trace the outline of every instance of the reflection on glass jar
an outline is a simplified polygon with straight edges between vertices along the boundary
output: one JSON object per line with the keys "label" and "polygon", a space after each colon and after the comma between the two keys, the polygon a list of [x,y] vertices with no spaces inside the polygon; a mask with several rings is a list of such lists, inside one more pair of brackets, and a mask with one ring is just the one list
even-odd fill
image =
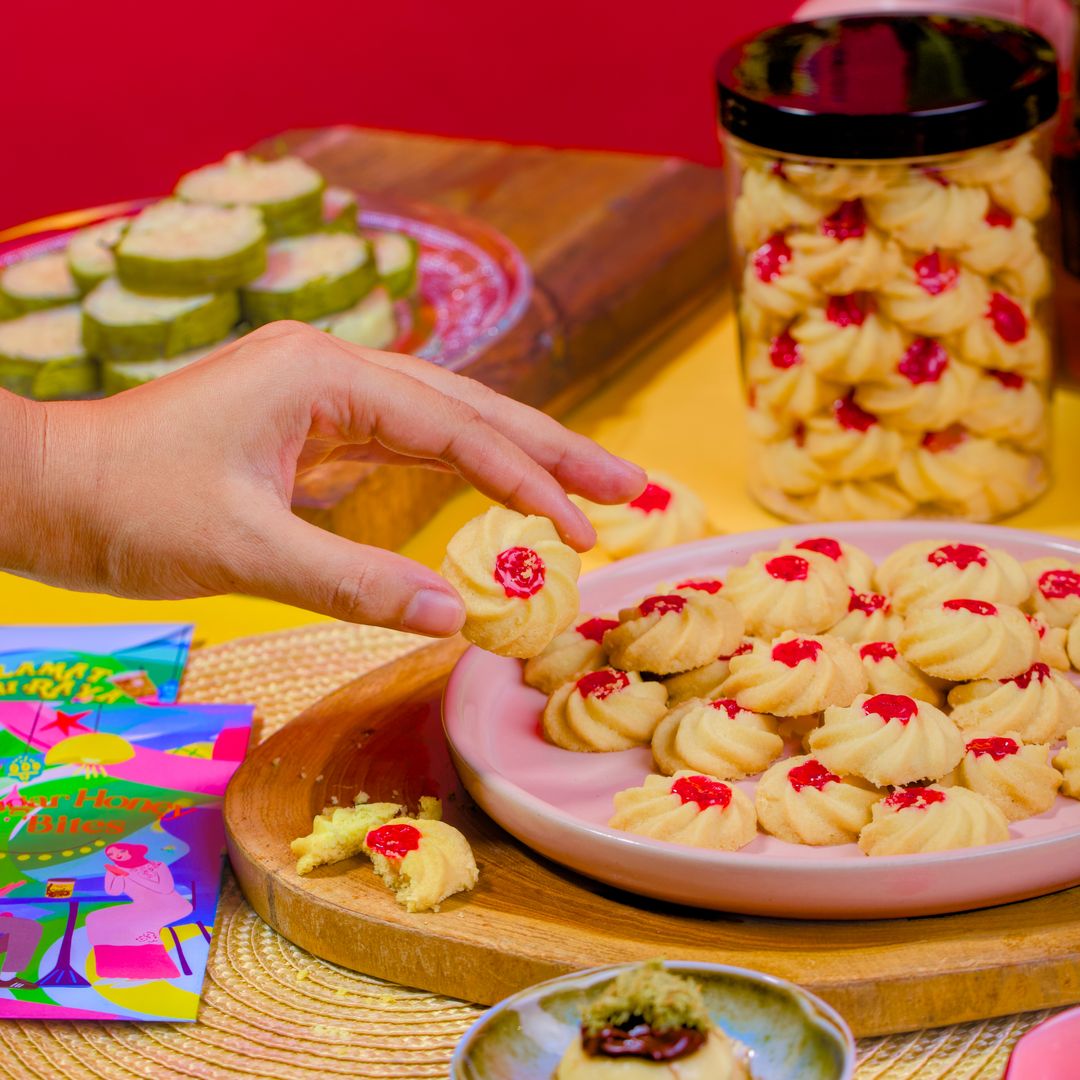
{"label": "reflection on glass jar", "polygon": [[[1011,513],[1046,490],[1051,372],[1048,129],[1057,102],[1050,48],[1037,35],[988,20],[871,17],[826,21],[769,32],[733,50],[721,64],[721,100],[731,187],[740,334],[749,407],[753,495],[770,510],[798,521],[943,516],[985,521]],[[996,97],[985,69],[969,81],[953,71],[953,83],[930,85],[944,54],[956,65],[988,62],[985,49],[1011,48],[1014,66],[995,69],[1004,86]],[[874,66],[874,49],[917,52],[919,62]],[[866,79],[880,75],[890,86],[857,85],[850,77],[857,49]],[[1040,77],[1047,87],[1039,97],[1029,89]],[[926,41],[949,49],[928,55]],[[763,53],[775,62],[757,67]]]}

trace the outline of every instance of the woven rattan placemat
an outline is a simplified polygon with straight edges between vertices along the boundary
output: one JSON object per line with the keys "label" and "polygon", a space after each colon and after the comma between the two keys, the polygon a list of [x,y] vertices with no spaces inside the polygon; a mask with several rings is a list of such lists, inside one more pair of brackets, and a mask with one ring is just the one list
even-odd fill
{"label": "woven rattan placemat", "polygon": [[[475,1006],[368,978],[319,960],[291,945],[263,923],[243,900],[231,876],[227,875],[212,947],[198,1024],[6,1022],[0,1026],[0,1077],[56,1079],[63,1078],[199,1078],[203,1080],[246,1078],[442,1078],[456,1041],[481,1010]],[[331,690],[418,645],[419,639],[387,630],[327,623],[195,650],[183,687],[184,701],[256,703],[264,737]],[[1048,1014],[1035,1013],[942,1029],[861,1041],[857,1080],[994,1080],[1002,1076],[1011,1045],[1022,1032]]]}

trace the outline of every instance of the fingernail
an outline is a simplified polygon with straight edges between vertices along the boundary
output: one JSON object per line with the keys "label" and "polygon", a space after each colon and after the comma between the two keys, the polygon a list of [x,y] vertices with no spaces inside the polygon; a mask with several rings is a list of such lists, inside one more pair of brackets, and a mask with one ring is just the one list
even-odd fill
{"label": "fingernail", "polygon": [[449,636],[458,631],[464,623],[465,615],[462,603],[455,597],[438,590],[423,589],[414,595],[407,607],[402,620],[403,627],[414,632],[438,636]]}

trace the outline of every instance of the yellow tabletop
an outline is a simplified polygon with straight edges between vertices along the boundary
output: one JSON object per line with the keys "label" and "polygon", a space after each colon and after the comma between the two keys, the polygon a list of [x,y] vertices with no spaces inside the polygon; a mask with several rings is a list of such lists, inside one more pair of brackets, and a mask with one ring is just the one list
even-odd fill
{"label": "yellow tabletop", "polygon": [[[687,321],[566,418],[568,425],[649,469],[667,472],[689,484],[706,500],[714,526],[725,532],[767,527],[781,522],[751,501],[744,486],[746,445],[742,398],[738,375],[734,321],[727,305],[719,301]],[[147,602],[68,592],[0,574],[0,619],[4,622],[73,623],[133,621],[194,621],[198,639],[206,644],[324,620],[320,616],[275,603],[238,596],[175,602]],[[1059,390],[1054,404],[1054,486],[1047,497],[1004,523],[1080,539],[1080,502],[1073,470],[1080,464],[1080,393]],[[434,567],[440,564],[448,537],[487,504],[483,497],[472,491],[454,498],[403,548],[404,553]],[[583,560],[586,569],[601,565],[604,557],[592,552]]]}

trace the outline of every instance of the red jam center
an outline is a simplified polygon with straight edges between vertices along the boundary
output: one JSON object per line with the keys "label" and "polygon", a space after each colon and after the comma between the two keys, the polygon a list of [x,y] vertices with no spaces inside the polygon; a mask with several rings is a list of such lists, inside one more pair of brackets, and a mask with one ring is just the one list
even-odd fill
{"label": "red jam center", "polygon": [[912,808],[925,809],[931,804],[943,802],[947,799],[944,792],[933,789],[921,787],[909,787],[895,792],[885,798],[884,804],[899,811]]}
{"label": "red jam center", "polygon": [[507,597],[527,598],[533,596],[543,588],[545,577],[545,566],[539,554],[531,549],[523,547],[515,547],[503,551],[496,556],[494,580],[502,586]]}
{"label": "red jam center", "polygon": [[944,545],[931,552],[927,557],[927,561],[936,566],[953,565],[963,571],[973,564],[983,567],[987,566],[988,561],[984,549],[976,545],[959,543]]}
{"label": "red jam center", "polygon": [[582,637],[601,645],[603,637],[606,632],[619,626],[618,620],[595,617],[580,624],[575,628],[577,633]]}
{"label": "red jam center", "polygon": [[850,612],[860,611],[869,616],[875,612],[881,610],[888,612],[890,608],[887,597],[881,594],[873,593],[860,593],[849,587],[850,596],[848,610]]}
{"label": "red jam center", "polygon": [[754,271],[759,280],[765,283],[771,282],[782,273],[784,266],[792,259],[792,252],[784,237],[783,233],[776,233],[763,243],[752,255],[752,263]]}
{"label": "red jam center", "polygon": [[1003,208],[995,204],[992,204],[984,217],[986,224],[992,227],[1012,228],[1014,221],[1013,215]]}
{"label": "red jam center", "polygon": [[790,555],[782,555],[769,560],[765,564],[765,569],[768,574],[775,579],[789,582],[807,579],[809,570],[809,562],[800,556]]}
{"label": "red jam center", "polygon": [[942,187],[946,187],[950,186],[950,182],[939,168],[928,166],[921,169],[922,174],[928,179]]}
{"label": "red jam center", "polygon": [[861,199],[842,202],[835,211],[821,220],[821,234],[840,241],[865,236],[867,222],[866,215]]}
{"label": "red jam center", "polygon": [[648,597],[641,602],[638,609],[643,617],[656,613],[663,615],[670,613],[679,613],[685,608],[687,601],[685,597],[678,595],[673,594]]}
{"label": "red jam center", "polygon": [[817,759],[812,759],[788,771],[788,780],[793,789],[798,792],[807,787],[811,787],[821,791],[830,782],[840,782],[841,778],[827,769]]}
{"label": "red jam center", "polygon": [[988,617],[997,615],[997,607],[991,603],[973,599],[952,599],[945,601],[942,605],[944,609],[958,611],[963,610],[976,615]]}
{"label": "red jam center", "polygon": [[785,370],[801,364],[803,358],[797,342],[787,330],[772,339],[769,349],[769,357],[771,365],[776,369]]}
{"label": "red jam center", "polygon": [[1047,627],[1036,617],[1029,614],[1025,614],[1025,617],[1029,624],[1033,626],[1036,630],[1040,640],[1045,637]]}
{"label": "red jam center", "polygon": [[587,1056],[616,1059],[627,1058],[640,1058],[655,1062],[676,1061],[693,1053],[704,1044],[706,1037],[700,1030],[685,1027],[657,1031],[643,1021],[637,1023],[637,1018],[631,1018],[623,1028],[608,1026],[595,1035],[582,1034],[582,1048]]}
{"label": "red jam center", "polygon": [[915,261],[914,268],[917,284],[928,294],[934,296],[940,295],[955,286],[959,276],[959,268],[935,250]]}
{"label": "red jam center", "polygon": [[1010,344],[1018,343],[1026,338],[1028,327],[1028,321],[1023,311],[1017,303],[1000,292],[993,292],[991,297],[987,314],[991,321],[995,331],[1002,340]]}
{"label": "red jam center", "polygon": [[973,739],[966,744],[966,752],[971,753],[977,756],[984,755],[989,755],[996,761],[1000,761],[1009,756],[1017,754],[1020,748],[1016,741],[1008,737],[993,736]]}
{"label": "red jam center", "polygon": [[868,304],[865,294],[857,293],[830,296],[826,308],[826,317],[829,322],[839,327],[860,326],[864,323],[868,313]]}
{"label": "red jam center", "polygon": [[743,708],[733,699],[718,699],[710,702],[709,705],[713,709],[726,711],[730,719],[734,719]]}
{"label": "red jam center", "polygon": [[627,673],[610,669],[602,669],[595,672],[588,673],[577,680],[576,687],[580,695],[584,698],[594,698],[598,700],[604,700],[612,694],[622,690],[631,685]]}
{"label": "red jam center", "polygon": [[705,592],[713,596],[722,589],[723,585],[722,581],[715,579],[695,579],[681,582],[675,586],[678,589],[691,589]]}
{"label": "red jam center", "polygon": [[839,426],[846,430],[855,430],[864,432],[878,422],[875,415],[863,409],[856,404],[852,395],[835,400],[833,408],[835,418]]}
{"label": "red jam center", "polygon": [[895,645],[889,642],[872,642],[861,646],[859,652],[860,658],[880,662],[886,659],[897,659],[898,653]]}
{"label": "red jam center", "polygon": [[1019,390],[1023,388],[1025,384],[1024,377],[1014,372],[1010,372],[996,369],[988,369],[987,374],[997,380],[1004,388],[1012,390]]}
{"label": "red jam center", "polygon": [[1051,677],[1050,667],[1045,663],[1037,662],[1026,671],[1016,676],[1003,678],[998,681],[1003,685],[1014,683],[1019,689],[1027,689],[1034,678],[1040,684]]}
{"label": "red jam center", "polygon": [[905,695],[885,694],[877,694],[867,699],[862,706],[863,711],[868,715],[876,715],[886,722],[896,720],[906,726],[918,713],[918,705],[915,700]]}
{"label": "red jam center", "polygon": [[796,544],[796,550],[809,550],[825,556],[834,561],[839,561],[843,556],[841,545],[835,538],[824,537],[806,539]]}
{"label": "red jam center", "polygon": [[947,428],[937,431],[926,432],[921,441],[921,446],[932,453],[948,452],[957,448],[966,442],[968,434],[963,425],[955,424]]}
{"label": "red jam center", "polygon": [[649,483],[641,494],[627,505],[647,513],[666,511],[672,498],[671,491],[655,483]]}
{"label": "red jam center", "polygon": [[751,642],[742,642],[734,651],[734,652],[726,656],[722,655],[717,658],[720,660],[730,660],[734,657],[743,655],[752,651],[753,646]]}
{"label": "red jam center", "polygon": [[806,425],[800,420],[793,430],[792,437],[797,447],[801,448],[805,446],[806,440]]}
{"label": "red jam center", "polygon": [[915,385],[938,382],[948,368],[949,358],[943,346],[935,339],[923,337],[916,339],[907,349],[897,368],[898,372]]}
{"label": "red jam center", "polygon": [[701,775],[681,777],[672,784],[671,792],[679,797],[683,805],[694,801],[702,811],[712,806],[726,807],[731,803],[732,791],[728,785]]}
{"label": "red jam center", "polygon": [[1061,599],[1073,596],[1080,596],[1080,573],[1067,569],[1052,569],[1041,574],[1039,578],[1039,591],[1047,599]]}
{"label": "red jam center", "polygon": [[422,836],[421,832],[414,826],[402,823],[384,825],[368,832],[365,839],[366,846],[371,850],[388,858],[401,859],[410,852],[418,849]]}
{"label": "red jam center", "polygon": [[775,645],[771,651],[772,659],[793,668],[803,661],[816,662],[819,654],[822,649],[822,644],[815,640],[795,638]]}

